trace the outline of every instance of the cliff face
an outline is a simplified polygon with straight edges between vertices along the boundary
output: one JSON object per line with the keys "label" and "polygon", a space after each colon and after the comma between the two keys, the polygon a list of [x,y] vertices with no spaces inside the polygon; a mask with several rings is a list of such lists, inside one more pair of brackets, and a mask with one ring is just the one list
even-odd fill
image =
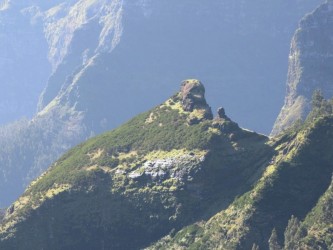
{"label": "cliff face", "polygon": [[304,120],[311,108],[311,98],[315,89],[320,89],[325,97],[329,98],[333,96],[333,85],[332,81],[333,77],[333,1],[328,1],[313,12],[305,16],[300,23],[300,25],[293,38],[289,58],[289,65],[287,87],[287,91],[284,105],[275,123],[272,133],[274,135],[289,127],[299,119]]}

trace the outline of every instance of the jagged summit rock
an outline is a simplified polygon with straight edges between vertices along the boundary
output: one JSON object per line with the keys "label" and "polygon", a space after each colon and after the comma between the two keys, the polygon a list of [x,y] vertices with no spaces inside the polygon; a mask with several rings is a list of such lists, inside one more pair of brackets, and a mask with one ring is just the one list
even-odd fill
{"label": "jagged summit rock", "polygon": [[223,107],[219,107],[217,110],[217,118],[220,119],[226,120],[230,121],[230,118],[226,115],[225,110]]}
{"label": "jagged summit rock", "polygon": [[189,79],[183,81],[181,85],[181,90],[179,96],[181,100],[181,104],[183,109],[188,112],[192,112],[194,116],[189,116],[189,124],[194,124],[199,122],[204,119],[212,119],[213,115],[210,107],[207,103],[205,97],[205,88],[201,81],[194,79]]}
{"label": "jagged summit rock", "polygon": [[184,110],[187,111],[191,112],[196,108],[200,108],[207,105],[205,98],[205,89],[203,84],[198,80],[194,79],[189,79],[191,80],[186,80],[182,82],[181,89],[182,105]]}
{"label": "jagged summit rock", "polygon": [[225,115],[225,111],[223,107],[219,107],[217,111],[218,116],[219,118],[223,118],[227,115]]}

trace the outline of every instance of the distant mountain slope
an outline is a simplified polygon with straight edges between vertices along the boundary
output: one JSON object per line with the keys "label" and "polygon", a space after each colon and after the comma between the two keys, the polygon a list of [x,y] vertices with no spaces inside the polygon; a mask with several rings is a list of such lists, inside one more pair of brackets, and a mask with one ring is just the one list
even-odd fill
{"label": "distant mountain slope", "polygon": [[[50,1],[32,0],[28,1],[12,0],[2,2],[0,9],[1,28],[0,61],[2,68],[0,79],[2,94],[0,100],[0,125],[15,120],[23,116],[32,117],[36,109],[38,96],[48,80],[47,86],[39,102],[39,110],[49,104],[55,96],[61,95],[61,90],[79,70],[88,66],[89,60],[101,52],[110,54],[112,60],[117,67],[117,72],[108,74],[113,92],[146,90],[145,97],[149,100],[131,107],[131,115],[115,114],[113,118],[113,127],[120,124],[133,115],[144,110],[166,98],[166,94],[158,94],[152,83],[159,81],[159,86],[166,93],[177,88],[173,83],[190,76],[203,78],[212,91],[209,96],[215,109],[221,97],[228,107],[243,126],[268,133],[281,103],[282,89],[280,83],[284,81],[286,62],[285,57],[288,53],[289,41],[299,19],[322,1],[320,0],[290,0],[287,4],[281,0],[275,0],[269,3],[263,0],[211,1],[207,4],[200,1],[190,1],[110,0]],[[253,117],[264,117],[266,124],[257,122]],[[241,106],[232,104],[236,101],[243,100],[248,104]],[[123,89],[130,78],[133,87]],[[252,98],[253,93],[258,93],[262,98]],[[259,109],[264,102],[267,110]],[[117,45],[121,45],[117,50],[113,52]],[[227,94],[224,89],[229,89]]]}
{"label": "distant mountain slope", "polygon": [[[1,96],[0,94],[0,125],[25,117],[31,118],[35,115],[38,99],[47,82],[55,86],[51,87],[58,92],[57,85],[62,85],[66,78],[70,77],[77,67],[81,66],[86,57],[89,58],[90,54],[107,50],[117,43],[117,39],[113,33],[114,18],[118,15],[112,11],[122,1],[114,0],[110,1],[98,0],[91,1],[84,0],[76,1],[72,0],[68,1],[58,0],[52,1],[30,0],[32,1],[11,0],[3,2],[0,6],[0,35],[1,39],[0,46],[0,64],[1,68],[0,79]],[[79,30],[85,26],[91,26],[79,43],[74,41],[74,37],[79,38]],[[56,80],[54,74],[58,75]]]}
{"label": "distant mountain slope", "polygon": [[[40,94],[43,89],[51,71],[47,56],[48,45],[44,37],[42,24],[34,21],[31,17],[28,9],[23,10],[14,6],[8,8],[8,3],[0,7],[0,90],[0,125],[11,122],[23,117],[32,117],[36,111],[36,105]],[[0,1],[3,2],[8,2],[10,1]]]}
{"label": "distant mountain slope", "polygon": [[333,1],[329,0],[310,14],[305,16],[301,22],[299,27],[295,34],[292,42],[289,60],[289,68],[287,86],[287,91],[284,105],[276,121],[271,135],[275,135],[290,126],[299,119],[304,120],[310,111],[311,99],[313,91],[320,88],[326,98],[331,98],[333,95],[333,30]]}
{"label": "distant mountain slope", "polygon": [[[32,74],[31,67],[39,73],[46,73],[44,67],[52,68],[53,75],[49,78],[49,82],[56,94],[61,91],[62,84],[70,79],[75,70],[87,62],[91,53],[98,53],[102,51],[109,51],[117,42],[117,29],[121,29],[113,21],[117,16],[116,10],[120,9],[119,1],[54,1],[50,2],[38,1],[21,2],[13,0],[0,13],[0,17],[10,16],[14,21],[8,24],[7,19],[3,21],[5,26],[11,24],[18,25],[15,20],[20,18],[24,19],[26,24],[36,33],[42,32],[33,39],[42,39],[34,44],[38,51],[32,51],[26,47],[29,53],[48,56],[49,62],[43,62],[41,67],[30,61],[23,67]],[[74,105],[70,106],[65,102],[55,108],[50,108],[56,99],[50,105],[31,119],[23,119],[0,128],[0,143],[1,147],[0,154],[0,207],[8,206],[26,187],[31,181],[45,171],[46,167],[67,150],[78,143],[83,141],[98,132],[85,125],[83,111],[75,109]],[[4,112],[10,112],[13,116],[18,115],[11,108],[15,106],[9,103],[20,100],[25,109],[29,109],[29,106],[24,104],[26,99],[32,100],[29,91],[12,84],[10,88],[23,90],[24,98],[16,97],[4,106]],[[13,73],[9,70],[3,73],[10,73],[12,77],[19,77],[21,82],[30,80],[22,70],[21,74]],[[33,105],[34,113],[37,105],[37,92]],[[86,124],[92,125],[95,121],[86,119]],[[46,94],[40,100],[40,104],[47,99]],[[25,38],[30,42],[30,36],[24,36],[23,42]],[[41,46],[40,43],[45,43],[46,47]],[[38,96],[42,90],[39,86]],[[47,102],[53,101],[53,96]],[[99,98],[95,94],[92,98]],[[9,37],[6,41],[10,43]],[[10,45],[15,46],[15,42]],[[5,98],[1,100],[7,102]],[[103,126],[104,131],[107,126]]]}
{"label": "distant mountain slope", "polygon": [[0,207],[7,207],[27,186],[35,178],[45,171],[46,166],[53,162],[55,158],[59,157],[66,151],[74,145],[89,137],[87,134],[86,129],[82,124],[82,115],[74,112],[65,114],[57,112],[51,112],[46,115],[37,119],[31,121],[24,119],[7,126],[0,128],[0,160],[1,164],[0,171]]}
{"label": "distant mountain slope", "polygon": [[185,80],[182,85],[181,91],[159,106],[134,118],[118,128],[89,140],[72,149],[52,165],[49,170],[32,183],[22,196],[8,209],[0,228],[0,249],[129,249],[202,249],[271,249],[285,242],[284,234],[290,247],[299,227],[303,231],[298,237],[300,246],[308,246],[313,250],[320,246],[328,250],[333,240],[331,232],[331,178],[333,170],[333,122],[332,111],[322,116],[320,111],[313,114],[304,125],[290,130],[277,138],[270,139],[265,136],[241,129],[225,115],[224,109],[219,109],[217,117],[213,118],[211,111],[204,97],[205,89],[198,80]]}
{"label": "distant mountain slope", "polygon": [[[58,54],[64,50],[63,59],[52,76],[41,98],[39,107],[40,111],[54,99],[74,103],[79,102],[78,109],[88,113],[88,116],[97,116],[96,106],[100,117],[94,117],[94,131],[104,130],[100,126],[100,122],[110,128],[119,125],[139,112],[143,111],[167,98],[167,93],[177,89],[175,83],[182,79],[190,77],[204,79],[211,92],[207,93],[213,107],[217,108],[220,99],[224,100],[226,106],[241,125],[262,132],[269,132],[281,105],[287,66],[287,57],[291,38],[301,17],[323,1],[283,1],[277,0],[269,2],[263,0],[247,1],[210,1],[209,4],[199,1],[186,0],[180,1],[106,1],[101,5],[101,1],[80,1],[66,10],[67,16],[51,25],[61,25],[59,29],[72,31],[69,35],[65,34],[59,37],[50,30],[51,40],[62,42],[68,35],[71,41],[64,49],[58,50],[56,44],[52,44]],[[73,25],[66,20],[72,20],[77,14],[84,22]],[[235,105],[235,103],[246,103],[246,105]],[[105,107],[109,112],[99,110]]]}

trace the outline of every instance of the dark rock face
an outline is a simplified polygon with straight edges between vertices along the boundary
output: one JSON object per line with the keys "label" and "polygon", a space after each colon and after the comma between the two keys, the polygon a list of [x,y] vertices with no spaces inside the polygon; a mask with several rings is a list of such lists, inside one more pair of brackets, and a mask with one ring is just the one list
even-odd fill
{"label": "dark rock face", "polygon": [[220,118],[224,118],[226,115],[225,116],[225,111],[223,107],[219,107],[221,108],[218,108],[217,113],[218,113],[218,117]]}
{"label": "dark rock face", "polygon": [[198,80],[194,79],[189,79],[191,80],[186,80],[182,82],[180,95],[181,97],[181,101],[183,109],[188,112],[192,112],[195,110],[199,110],[199,117],[198,115],[190,116],[189,122],[190,126],[192,124],[196,124],[202,120],[205,119],[212,119],[213,115],[210,107],[207,103],[205,97],[205,89],[203,84]]}
{"label": "dark rock face", "polygon": [[287,85],[287,91],[284,105],[275,123],[271,134],[275,135],[292,125],[296,121],[300,119],[304,120],[311,109],[311,100],[313,92],[317,89],[321,90],[325,98],[331,98],[333,95],[333,1],[327,1],[312,13],[304,17],[300,24],[299,28],[296,32],[293,38],[289,58],[289,65]]}
{"label": "dark rock face", "polygon": [[231,121],[229,117],[226,115],[225,110],[223,107],[219,107],[217,111],[217,118],[219,119],[228,120],[226,121]]}
{"label": "dark rock face", "polygon": [[191,112],[195,109],[206,108],[207,104],[206,100],[205,99],[205,89],[203,85],[200,81],[196,80],[186,80],[182,82],[181,90],[182,104],[184,110],[190,112]]}

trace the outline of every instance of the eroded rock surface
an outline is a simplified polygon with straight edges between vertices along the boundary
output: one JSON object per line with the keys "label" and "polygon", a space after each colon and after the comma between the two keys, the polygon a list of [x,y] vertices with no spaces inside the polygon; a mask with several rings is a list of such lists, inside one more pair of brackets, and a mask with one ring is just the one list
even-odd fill
{"label": "eroded rock surface", "polygon": [[190,119],[189,123],[194,124],[201,121],[203,119],[212,119],[213,117],[212,112],[210,107],[207,103],[205,97],[205,88],[202,83],[198,80],[194,79],[190,79],[182,82],[180,95],[181,99],[182,106],[184,110],[184,111],[191,112],[197,110],[198,113],[200,113],[200,119],[197,114],[193,116],[193,119]]}

